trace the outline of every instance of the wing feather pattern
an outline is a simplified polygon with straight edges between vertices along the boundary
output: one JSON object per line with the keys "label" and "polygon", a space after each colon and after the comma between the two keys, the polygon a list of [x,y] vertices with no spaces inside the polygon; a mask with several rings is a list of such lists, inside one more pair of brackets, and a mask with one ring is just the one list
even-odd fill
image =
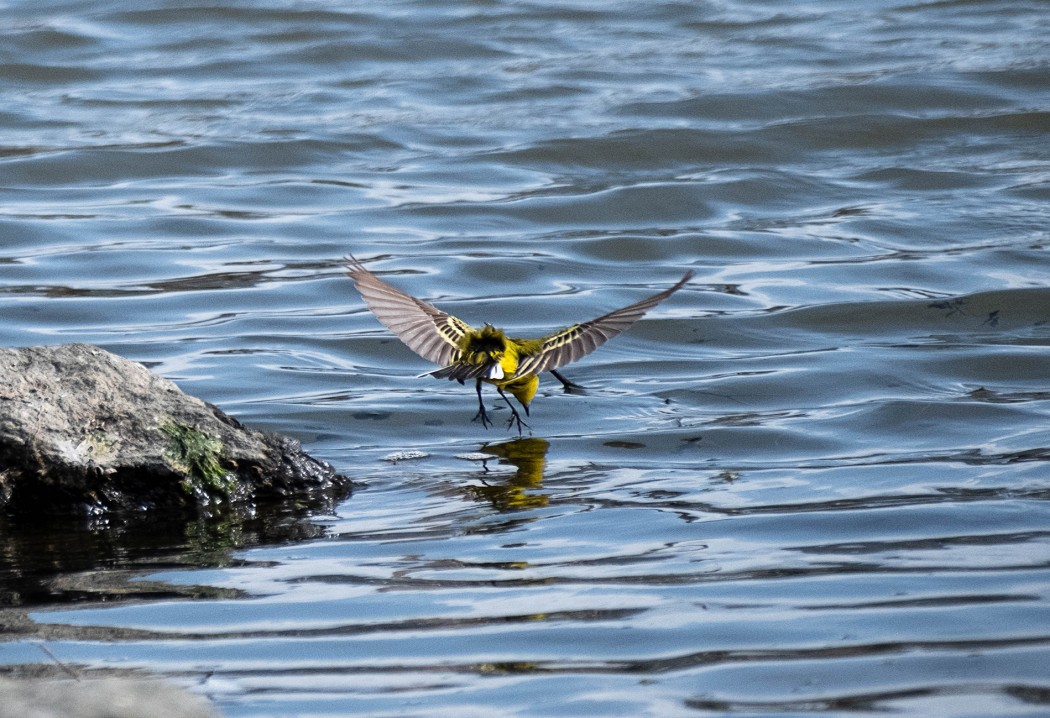
{"label": "wing feather pattern", "polygon": [[690,271],[672,287],[641,301],[613,311],[589,321],[574,325],[543,338],[541,346],[536,352],[521,357],[516,372],[518,376],[530,375],[555,369],[588,355],[609,340],[626,330],[647,312],[686,284],[694,274]]}
{"label": "wing feather pattern", "polygon": [[423,358],[440,365],[447,366],[459,358],[460,352],[458,345],[459,340],[473,330],[469,325],[455,317],[386,283],[371,272],[352,256],[346,258],[350,276],[356,287],[378,320],[393,332],[411,349]]}

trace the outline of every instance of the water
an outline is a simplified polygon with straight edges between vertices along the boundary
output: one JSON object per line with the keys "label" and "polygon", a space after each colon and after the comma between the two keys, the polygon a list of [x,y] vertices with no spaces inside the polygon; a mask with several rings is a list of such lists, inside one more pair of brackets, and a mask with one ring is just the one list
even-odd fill
{"label": "water", "polygon": [[[379,3],[4,3],[0,51],[0,346],[89,341],[139,361],[250,424],[299,437],[310,451],[366,485],[328,516],[274,518],[269,526],[178,527],[162,539],[105,526],[7,535],[6,599],[32,620],[0,644],[2,667],[53,663],[38,644],[77,672],[141,670],[165,675],[213,699],[226,716],[837,715],[882,711],[919,716],[1044,716],[1050,709],[1050,472],[1050,263],[1048,259],[1050,17],[1043,2],[723,2],[688,3],[406,2]],[[632,330],[564,373],[588,390],[571,396],[545,376],[525,438],[503,430],[507,411],[489,395],[497,428],[470,423],[477,405],[471,388],[415,377],[430,368],[390,336],[363,307],[340,263],[350,251],[395,284],[471,322],[494,321],[525,337],[594,316],[670,286],[689,267],[697,278]],[[426,459],[384,461],[400,451],[425,452]]]}

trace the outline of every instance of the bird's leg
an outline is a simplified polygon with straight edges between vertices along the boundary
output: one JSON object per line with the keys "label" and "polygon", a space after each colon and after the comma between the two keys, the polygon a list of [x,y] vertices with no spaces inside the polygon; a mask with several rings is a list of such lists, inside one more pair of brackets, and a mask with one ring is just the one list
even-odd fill
{"label": "bird's leg", "polygon": [[480,379],[476,381],[476,390],[479,402],[479,409],[472,421],[476,421],[481,420],[483,427],[488,428],[492,423],[487,414],[482,396],[482,383]]}
{"label": "bird's leg", "polygon": [[551,369],[550,372],[553,376],[561,382],[565,391],[569,393],[576,391],[582,392],[585,388],[581,385],[575,383],[568,379],[557,370]]}
{"label": "bird's leg", "polygon": [[505,394],[501,388],[497,384],[497,391],[507,404],[512,414],[511,418],[508,421],[508,429],[516,422],[520,437],[523,428],[530,428],[528,424],[522,420],[521,416],[511,403],[509,399]]}

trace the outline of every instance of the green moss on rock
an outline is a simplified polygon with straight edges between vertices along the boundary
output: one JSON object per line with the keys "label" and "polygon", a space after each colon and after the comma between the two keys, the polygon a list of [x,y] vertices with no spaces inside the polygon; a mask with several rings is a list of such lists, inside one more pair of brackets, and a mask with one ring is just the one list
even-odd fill
{"label": "green moss on rock", "polygon": [[222,442],[195,428],[172,421],[164,424],[159,428],[169,437],[167,454],[174,467],[188,476],[183,481],[183,487],[190,495],[227,499],[231,499],[239,484],[236,476],[224,468],[221,461],[224,451]]}

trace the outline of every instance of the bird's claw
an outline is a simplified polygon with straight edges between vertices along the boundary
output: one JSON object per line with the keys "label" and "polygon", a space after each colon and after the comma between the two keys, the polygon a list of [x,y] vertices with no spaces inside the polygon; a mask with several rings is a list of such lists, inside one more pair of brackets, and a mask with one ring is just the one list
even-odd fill
{"label": "bird's claw", "polygon": [[[518,425],[517,429],[519,437],[523,436],[524,430],[523,432],[523,427],[529,430],[531,436],[531,427],[527,424],[523,422],[518,422],[517,421]],[[510,429],[510,425],[508,425],[508,430]],[[512,420],[511,424],[515,423]]]}
{"label": "bird's claw", "polygon": [[527,428],[531,430],[531,428],[521,417],[519,413],[509,401],[507,401],[507,405],[511,412],[511,416],[508,420],[507,425],[508,430],[516,424],[519,435],[520,437],[523,433],[523,428]]}
{"label": "bird's claw", "polygon": [[519,437],[523,432],[523,428],[527,428],[531,430],[531,428],[520,416],[515,410],[514,412],[508,420],[507,426],[508,430],[516,424],[518,429]]}
{"label": "bird's claw", "polygon": [[483,406],[481,406],[476,414],[471,421],[476,422],[480,419],[481,422],[484,428],[489,428],[492,424],[492,422]]}

